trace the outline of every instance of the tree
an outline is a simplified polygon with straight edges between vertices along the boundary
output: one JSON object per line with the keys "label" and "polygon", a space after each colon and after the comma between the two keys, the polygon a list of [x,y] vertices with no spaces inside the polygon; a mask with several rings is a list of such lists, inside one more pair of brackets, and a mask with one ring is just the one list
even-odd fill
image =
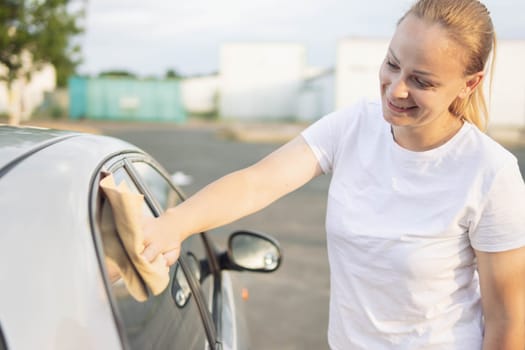
{"label": "tree", "polygon": [[[73,38],[83,31],[78,21],[84,16],[82,10],[72,11],[71,6],[72,0],[0,0],[0,65],[5,66],[5,70],[0,72],[0,80],[6,81],[11,103],[12,97],[12,83],[17,79],[28,79],[33,71],[40,69],[44,63],[50,63],[54,65],[57,72],[57,85],[62,86],[66,85],[68,76],[73,73],[80,62],[80,48],[72,42]],[[10,124],[18,124],[19,116],[14,113],[10,113],[9,120]]]}
{"label": "tree", "polygon": [[177,71],[173,69],[169,69],[166,71],[165,78],[168,79],[180,79],[181,77]]}
{"label": "tree", "polygon": [[109,71],[104,71],[99,73],[98,77],[106,77],[125,78],[137,78],[137,76],[133,73],[129,71],[125,70],[107,70]]}

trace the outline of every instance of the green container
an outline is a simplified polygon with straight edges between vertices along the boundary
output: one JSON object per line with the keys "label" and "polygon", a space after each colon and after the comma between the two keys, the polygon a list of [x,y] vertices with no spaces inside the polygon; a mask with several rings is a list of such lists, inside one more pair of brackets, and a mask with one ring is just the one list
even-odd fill
{"label": "green container", "polygon": [[86,116],[87,112],[87,107],[86,103],[87,99],[87,79],[82,77],[73,76],[68,79],[69,108],[69,117],[72,119],[79,119]]}
{"label": "green container", "polygon": [[[91,78],[87,79],[84,86],[74,78],[70,79],[70,114],[72,118],[78,118],[80,111],[84,111],[84,116],[91,119],[110,120],[170,121],[183,122],[187,120],[186,112],[183,107],[180,89],[180,82],[176,80],[141,80],[130,78],[115,78],[105,77],[103,78]],[[80,98],[82,89],[85,98]]]}

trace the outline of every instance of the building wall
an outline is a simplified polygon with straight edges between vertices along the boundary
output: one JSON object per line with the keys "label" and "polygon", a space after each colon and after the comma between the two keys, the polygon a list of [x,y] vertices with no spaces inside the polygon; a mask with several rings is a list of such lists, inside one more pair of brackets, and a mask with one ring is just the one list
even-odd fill
{"label": "building wall", "polygon": [[226,44],[221,47],[220,54],[219,112],[221,117],[228,119],[248,120],[271,119],[275,120],[295,118],[300,91],[303,81],[306,64],[306,50],[303,45],[286,43],[241,43],[239,44]]}
{"label": "building wall", "polygon": [[333,111],[334,107],[334,73],[333,69],[322,69],[311,67],[309,67],[300,92],[296,116],[298,120],[305,121],[313,121]]}
{"label": "building wall", "polygon": [[186,121],[186,114],[182,104],[179,80],[142,80],[131,78],[116,78],[106,77],[92,78],[70,77],[68,87],[70,100],[69,113],[71,118],[79,118],[121,120],[146,120],[151,121],[156,120],[180,122]]}
{"label": "building wall", "polygon": [[[6,81],[0,81],[0,113],[5,114],[12,112],[20,115],[22,120],[28,120],[33,113],[43,102],[45,93],[53,91],[56,86],[56,73],[55,68],[51,65],[44,65],[41,69],[32,73],[29,80],[22,79],[18,79],[13,82],[11,86],[11,90],[9,93]],[[7,70],[2,65],[0,69]]]}
{"label": "building wall", "polygon": [[219,81],[219,75],[211,75],[209,76],[195,77],[185,78],[181,80],[181,87],[180,85],[182,102],[187,113],[191,115],[215,115],[218,111]]}
{"label": "building wall", "polygon": [[379,94],[379,78],[378,80],[379,69],[388,47],[389,40],[374,39],[346,38],[339,41],[337,49],[336,64],[336,108],[341,108],[356,102],[360,98],[364,97],[371,98],[377,98]]}
{"label": "building wall", "polygon": [[[525,40],[519,41],[508,41],[500,40],[497,45],[497,49],[490,106],[492,124],[503,126],[511,126],[525,127],[525,72],[522,67],[525,62]],[[486,93],[490,92],[489,85],[490,79],[487,79],[485,86]]]}
{"label": "building wall", "polygon": [[[338,45],[336,69],[336,107],[340,108],[346,105],[353,103],[361,97],[378,98],[379,94],[379,80],[378,75],[380,66],[388,48],[389,40],[384,39],[370,39],[348,38],[340,41]],[[521,66],[525,60],[525,41],[510,41],[500,40],[498,43],[490,107],[491,113],[490,125],[496,127],[500,126],[525,128],[525,78]],[[490,79],[485,79],[485,88],[487,92]]]}

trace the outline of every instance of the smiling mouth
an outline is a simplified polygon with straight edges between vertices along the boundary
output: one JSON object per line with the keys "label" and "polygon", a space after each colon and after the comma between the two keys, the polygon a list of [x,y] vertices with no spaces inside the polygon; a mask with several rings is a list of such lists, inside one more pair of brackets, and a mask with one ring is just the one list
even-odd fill
{"label": "smiling mouth", "polygon": [[387,100],[388,106],[389,108],[395,112],[402,113],[407,112],[413,110],[417,108],[417,106],[399,106],[394,104],[389,100]]}

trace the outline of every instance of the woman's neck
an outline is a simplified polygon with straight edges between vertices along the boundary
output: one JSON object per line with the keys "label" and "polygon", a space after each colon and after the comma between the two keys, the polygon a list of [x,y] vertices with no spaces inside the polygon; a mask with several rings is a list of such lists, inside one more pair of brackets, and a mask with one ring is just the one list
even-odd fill
{"label": "woman's neck", "polygon": [[409,126],[392,126],[391,129],[392,135],[396,143],[402,147],[409,150],[419,152],[430,150],[438,147],[444,144],[452,138],[461,128],[464,122],[462,118],[452,117],[445,123],[441,123],[437,125]]}

